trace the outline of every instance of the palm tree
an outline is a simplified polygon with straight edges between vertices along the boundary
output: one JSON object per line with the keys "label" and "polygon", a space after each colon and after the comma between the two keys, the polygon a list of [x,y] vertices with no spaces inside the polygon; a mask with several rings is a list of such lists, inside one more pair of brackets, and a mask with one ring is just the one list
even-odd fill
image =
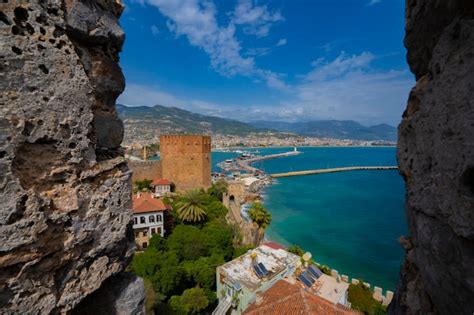
{"label": "palm tree", "polygon": [[184,194],[176,204],[177,208],[177,212],[180,219],[184,221],[191,222],[196,222],[200,221],[204,219],[206,215],[203,204],[203,199],[201,190],[189,190]]}
{"label": "palm tree", "polygon": [[248,212],[251,219],[258,225],[260,229],[264,230],[271,222],[271,214],[265,209],[261,203],[257,202],[254,202]]}

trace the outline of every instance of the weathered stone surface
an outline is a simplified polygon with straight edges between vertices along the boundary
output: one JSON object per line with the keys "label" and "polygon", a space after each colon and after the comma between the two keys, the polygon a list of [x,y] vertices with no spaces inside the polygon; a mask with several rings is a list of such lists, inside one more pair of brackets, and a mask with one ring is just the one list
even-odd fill
{"label": "weathered stone surface", "polygon": [[474,1],[454,1],[408,0],[407,5],[407,32],[405,41],[408,51],[408,61],[417,78],[417,83],[410,94],[407,107],[399,128],[398,160],[400,171],[407,183],[407,202],[406,207],[410,236],[401,242],[407,253],[401,272],[401,279],[395,298],[390,307],[390,314],[474,314]]}
{"label": "weathered stone surface", "polygon": [[140,315],[145,314],[145,302],[143,294],[141,294],[145,289],[143,279],[137,277],[132,274],[126,273],[122,273],[109,279],[103,284],[101,288],[86,298],[72,313],[77,315],[102,314],[135,315]]}
{"label": "weathered stone surface", "polygon": [[[22,1],[9,0],[0,4],[0,208],[0,308],[3,313],[66,313],[72,310],[87,296],[100,288],[105,281],[123,270],[134,251],[133,235],[131,230],[130,173],[120,150],[123,128],[115,113],[115,100],[124,88],[124,79],[117,62],[124,36],[117,21],[123,7],[115,0],[87,1],[72,0]],[[141,290],[140,284],[129,287]],[[115,292],[132,295],[128,288],[125,293]],[[137,291],[138,296],[144,292]]]}

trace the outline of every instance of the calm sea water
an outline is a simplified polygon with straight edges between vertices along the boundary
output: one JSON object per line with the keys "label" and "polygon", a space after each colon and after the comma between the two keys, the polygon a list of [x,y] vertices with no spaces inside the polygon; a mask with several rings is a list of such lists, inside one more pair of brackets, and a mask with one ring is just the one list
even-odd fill
{"label": "calm sea water", "polygon": [[[272,215],[272,222],[266,233],[268,238],[286,245],[296,244],[311,252],[315,260],[352,277],[358,278],[384,289],[395,290],[398,279],[398,274],[404,253],[397,241],[398,237],[407,233],[404,209],[404,183],[397,171],[354,171],[349,172],[282,178],[265,189],[265,205]],[[344,166],[355,166],[396,165],[396,148],[376,147],[309,147],[298,149],[305,154],[267,161],[253,165],[271,173]],[[213,169],[218,170],[216,163],[236,156],[236,153],[224,153],[214,152],[213,157]],[[260,154],[270,154],[289,151],[293,148],[260,149]]]}

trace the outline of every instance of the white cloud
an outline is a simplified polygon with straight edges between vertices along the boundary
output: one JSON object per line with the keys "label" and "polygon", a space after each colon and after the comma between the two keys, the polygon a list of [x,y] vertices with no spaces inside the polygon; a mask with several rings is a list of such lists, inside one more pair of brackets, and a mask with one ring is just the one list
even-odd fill
{"label": "white cloud", "polygon": [[276,46],[283,46],[287,44],[287,42],[286,38],[284,38],[280,39],[277,43]]}
{"label": "white cloud", "polygon": [[305,81],[319,81],[330,80],[341,76],[352,71],[365,68],[374,60],[375,56],[369,52],[364,52],[359,55],[347,56],[345,52],[341,52],[337,58],[331,62],[326,62],[324,58],[320,58],[312,62],[313,70],[305,75]]}
{"label": "white cloud", "polygon": [[152,34],[154,35],[158,35],[159,34],[159,30],[157,26],[155,25],[151,25],[150,29]]}
{"label": "white cloud", "polygon": [[364,52],[358,55],[351,55],[341,52],[337,58],[329,62],[320,58],[312,63],[313,69],[302,77],[302,82],[295,87],[296,101],[292,104],[301,110],[301,118],[310,117],[322,119],[352,119],[367,124],[381,122],[395,124],[399,121],[400,116],[406,104],[407,95],[414,81],[411,75],[406,71],[399,71],[393,70],[385,71],[374,68],[371,63],[377,58],[371,52]]}
{"label": "white cloud", "polygon": [[157,104],[170,107],[176,107],[202,113],[210,113],[222,109],[222,105],[198,99],[190,99],[176,96],[171,93],[164,91],[158,86],[150,86],[131,83],[126,85],[125,91],[118,98],[117,103],[132,106],[153,106]]}
{"label": "white cloud", "polygon": [[243,30],[246,34],[255,35],[258,37],[264,37],[268,35],[270,29],[273,24],[284,20],[283,16],[281,15],[280,11],[275,11],[271,12],[266,5],[259,6],[253,3],[253,0],[239,0],[234,12],[233,23],[244,26]]}
{"label": "white cloud", "polygon": [[119,102],[129,105],[148,105],[161,104],[167,106],[175,106],[203,114],[224,117],[245,121],[267,120],[301,121],[326,119],[347,120],[354,120],[367,125],[382,123],[397,125],[404,109],[409,91],[414,82],[412,75],[407,71],[387,70],[381,70],[374,67],[373,63],[378,57],[369,52],[364,52],[357,55],[351,55],[341,52],[337,58],[330,60],[320,58],[313,62],[311,70],[300,76],[299,82],[291,86],[280,86],[283,75],[271,72],[259,74],[269,86],[281,89],[288,89],[287,98],[273,103],[244,105],[215,103],[197,98],[184,99],[165,92],[155,87],[150,87],[128,84],[124,94],[119,97]]}
{"label": "white cloud", "polygon": [[[227,26],[219,25],[216,18],[217,12],[213,2],[205,0],[146,0],[146,3],[157,7],[164,16],[168,18],[167,23],[168,29],[177,36],[186,36],[190,44],[203,50],[209,56],[212,67],[219,73],[225,76],[239,75],[260,78],[271,87],[285,87],[285,82],[274,82],[282,76],[268,70],[258,69],[252,56],[243,57],[241,53],[242,47],[236,36],[236,24],[252,25],[258,28],[258,32],[263,34],[261,29],[268,28],[272,21],[281,19],[281,15],[276,13],[269,13],[266,7],[248,6],[243,1],[237,5],[236,10],[241,7],[239,15],[232,18]],[[254,21],[255,17],[261,17],[265,23]],[[242,18],[239,23],[235,23],[238,16]],[[244,15],[244,11],[251,15]]]}
{"label": "white cloud", "polygon": [[381,2],[383,1],[381,0],[369,0],[371,1],[367,3],[366,6],[372,6]]}
{"label": "white cloud", "polygon": [[246,55],[251,56],[264,56],[269,54],[270,52],[271,54],[271,49],[266,47],[262,47],[260,48],[249,48],[245,53]]}

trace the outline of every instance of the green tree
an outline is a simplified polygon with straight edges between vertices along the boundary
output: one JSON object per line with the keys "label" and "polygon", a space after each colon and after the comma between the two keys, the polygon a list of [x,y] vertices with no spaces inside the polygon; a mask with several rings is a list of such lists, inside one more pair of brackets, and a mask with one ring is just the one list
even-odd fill
{"label": "green tree", "polygon": [[387,314],[386,309],[382,304],[374,299],[371,291],[368,287],[363,284],[363,281],[360,281],[358,285],[350,284],[349,286],[348,299],[351,304],[351,308],[363,312],[364,314],[377,315],[383,315]]}
{"label": "green tree", "polygon": [[205,218],[206,214],[203,204],[204,200],[202,191],[198,190],[189,190],[184,194],[176,204],[176,208],[179,218],[187,222],[197,222],[201,221]]}
{"label": "green tree", "polygon": [[288,247],[287,251],[294,254],[299,256],[303,256],[305,252],[304,251],[300,246],[296,245],[292,245]]}
{"label": "green tree", "polygon": [[202,230],[203,235],[206,243],[209,249],[209,254],[211,255],[215,253],[222,255],[226,259],[231,259],[233,253],[232,230],[231,226],[226,223],[220,223],[215,221],[207,224]]}
{"label": "green tree", "polygon": [[228,213],[228,209],[222,204],[222,202],[216,200],[214,201],[213,201],[209,204],[205,206],[206,215],[209,222],[210,221],[215,220],[215,219],[224,218],[227,213]]}
{"label": "green tree", "polygon": [[247,245],[247,246],[238,247],[234,248],[233,257],[233,259],[237,258],[246,253],[250,250],[255,248],[255,247],[251,245]]}
{"label": "green tree", "polygon": [[251,206],[248,213],[249,213],[249,217],[260,227],[258,228],[265,229],[271,222],[271,216],[270,214],[264,207],[260,202],[256,202],[251,205]]}
{"label": "green tree", "polygon": [[143,179],[143,180],[140,181],[140,180],[135,181],[136,190],[140,192],[146,192],[151,190],[151,186],[152,180],[147,179]]}
{"label": "green tree", "polygon": [[182,225],[177,226],[167,240],[167,248],[178,253],[180,260],[192,260],[192,261],[204,256],[208,256],[209,252],[209,245],[207,241],[206,237],[198,227],[190,225]]}
{"label": "green tree", "polygon": [[169,302],[172,309],[179,314],[196,314],[205,309],[209,305],[209,301],[207,296],[205,290],[199,287],[189,289],[185,290],[181,296],[172,296]]}
{"label": "green tree", "polygon": [[221,201],[222,201],[223,197],[223,194],[228,192],[228,184],[225,180],[221,179],[211,185],[211,186],[208,190],[208,194],[212,196]]}
{"label": "green tree", "polygon": [[216,268],[221,265],[225,263],[224,257],[219,254],[214,254],[208,257],[202,257],[197,260],[193,261],[188,261],[183,264],[183,268],[186,272],[189,280],[191,280],[199,286],[208,290],[215,291],[216,272]]}

